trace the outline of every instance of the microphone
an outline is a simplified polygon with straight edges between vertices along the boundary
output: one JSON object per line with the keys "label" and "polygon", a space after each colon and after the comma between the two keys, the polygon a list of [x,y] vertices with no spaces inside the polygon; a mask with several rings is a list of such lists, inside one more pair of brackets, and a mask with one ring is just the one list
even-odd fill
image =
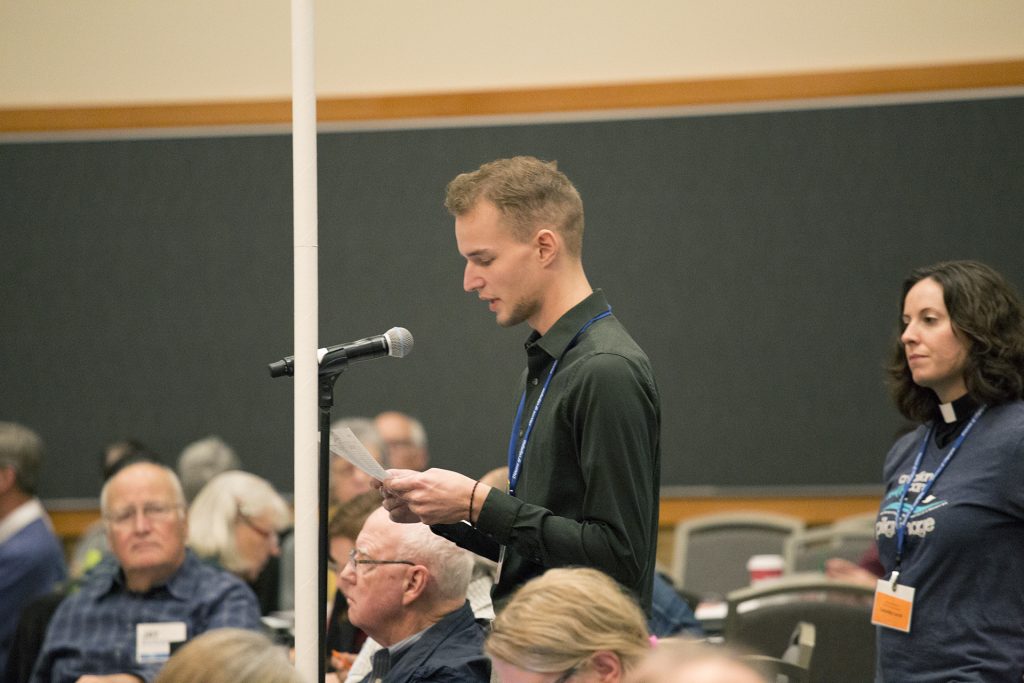
{"label": "microphone", "polygon": [[[318,349],[317,358],[319,365],[319,374],[324,375],[343,369],[349,362],[365,360],[386,356],[402,358],[409,354],[413,347],[413,337],[407,329],[394,326],[382,335],[378,335],[343,344]],[[294,372],[294,356],[289,356],[268,365],[271,377],[292,376]]]}

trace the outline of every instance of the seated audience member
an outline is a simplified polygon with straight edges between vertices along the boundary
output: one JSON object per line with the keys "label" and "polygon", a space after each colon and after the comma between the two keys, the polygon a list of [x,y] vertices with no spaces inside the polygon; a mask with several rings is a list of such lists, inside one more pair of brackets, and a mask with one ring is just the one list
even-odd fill
{"label": "seated audience member", "polygon": [[[475,618],[487,622],[494,618],[494,611],[490,596],[490,590],[493,585],[496,563],[473,554],[473,568],[466,595]],[[371,672],[373,656],[382,646],[371,638],[365,638],[354,661],[347,657],[333,657],[336,661],[335,668],[342,670],[348,665],[347,683],[358,683]],[[331,529],[341,528],[343,522],[337,518],[347,507],[360,501],[366,496],[370,496],[367,504],[374,507],[367,510],[366,515],[380,507],[381,500],[379,495],[374,491],[367,494],[363,494],[347,504],[340,507],[336,516],[331,523]],[[345,561],[352,546],[336,545],[337,539],[332,535],[331,555],[337,562],[339,566]],[[350,543],[354,544],[355,538],[365,520],[365,516],[361,518]],[[355,524],[345,524],[346,532],[350,533]],[[356,650],[338,650],[343,653]]]}
{"label": "seated audience member", "polygon": [[[251,473],[235,470],[216,475],[201,490],[190,505],[188,513],[189,526],[188,545],[199,556],[234,574],[251,585],[255,582],[271,558],[279,554],[279,533],[290,526],[290,511],[286,502],[267,481]],[[275,610],[277,605],[261,605],[261,611],[265,614]]]}
{"label": "seated audience member", "polygon": [[825,566],[825,574],[830,578],[859,584],[874,588],[878,579],[884,575],[884,569],[880,563],[877,545],[873,543],[856,564],[843,558],[834,557],[827,560]]}
{"label": "seated audience member", "polygon": [[189,444],[182,450],[177,463],[177,470],[187,502],[191,502],[212,477],[225,471],[241,469],[241,462],[234,450],[218,436],[209,436]]}
{"label": "seated audience member", "polygon": [[758,668],[756,664],[744,659],[741,654],[726,647],[709,645],[705,643],[679,639],[661,640],[626,680],[630,683],[769,683],[769,677]]}
{"label": "seated audience member", "polygon": [[495,618],[485,648],[502,683],[533,683],[541,680],[619,683],[651,649],[644,613],[626,590],[605,574],[591,568],[555,568],[521,586]]}
{"label": "seated audience member", "polygon": [[[371,477],[334,451],[332,442],[330,461],[330,503],[331,507],[344,503],[362,493],[371,490]],[[372,419],[362,417],[349,417],[336,420],[331,427],[332,432],[345,428],[350,429],[355,436],[378,462],[385,463],[386,447]]]}
{"label": "seated audience member", "polygon": [[689,604],[682,597],[676,589],[670,579],[656,570],[653,580],[652,601],[651,614],[647,622],[650,633],[658,638],[684,634],[690,636],[699,637],[703,636],[703,629]]}
{"label": "seated audience member", "polygon": [[0,614],[0,675],[4,674],[19,615],[29,602],[50,592],[67,577],[62,548],[53,531],[51,523],[35,493],[38,475],[43,455],[43,442],[35,432],[16,423],[0,422]]}
{"label": "seated audience member", "polygon": [[[56,591],[38,598],[26,605],[17,624],[11,653],[8,662],[7,683],[24,683],[30,680],[33,667],[42,645],[49,622],[63,598],[75,590],[80,577],[110,554],[105,522],[101,518],[87,527],[75,546],[71,564],[71,580]],[[137,440],[128,438],[116,441],[108,445],[99,454],[100,472],[104,483],[127,464],[138,462],[161,462],[160,458]]]}
{"label": "seated audience member", "polygon": [[[221,473],[242,468],[241,461],[233,449],[218,436],[210,436],[191,443],[180,454],[177,467],[187,502],[191,502],[211,479]],[[288,532],[280,540],[280,553],[286,557],[271,556],[260,575],[250,583],[258,597],[262,613],[266,614],[282,609],[293,608],[292,583],[288,584],[288,593],[283,596],[279,588],[281,575],[293,549]],[[288,605],[282,605],[282,599],[286,599]]]}
{"label": "seated audience member", "polygon": [[[368,516],[381,506],[381,497],[374,491],[368,491],[339,506],[331,517],[328,527],[329,557],[336,567],[341,567],[348,561],[349,555]],[[348,619],[347,604],[339,587],[333,591],[332,607],[330,611],[325,646],[325,655],[330,662],[329,670],[347,671],[366,639],[365,633],[351,624]]]}
{"label": "seated audience member", "polygon": [[175,652],[157,676],[155,683],[302,683],[302,679],[288,660],[284,649],[277,647],[265,636],[257,632],[232,628],[223,628],[207,632],[197,637]]}
{"label": "seated audience member", "polygon": [[338,581],[347,600],[349,619],[383,647],[372,657],[372,673],[363,678],[365,682],[401,683],[408,681],[486,682],[490,680],[490,665],[482,651],[484,628],[475,619],[466,597],[473,564],[470,554],[432,532],[423,524],[400,524],[391,521],[387,511],[381,508],[370,515],[358,537],[356,545],[338,576]]}
{"label": "seated audience member", "polygon": [[123,467],[131,462],[142,461],[162,463],[162,459],[138,440],[133,438],[122,438],[108,444],[100,454],[100,467],[102,482],[106,482]]}
{"label": "seated audience member", "polygon": [[104,560],[85,576],[80,588],[61,603],[51,622],[32,676],[36,683],[69,683],[89,674],[108,681],[151,681],[175,645],[211,629],[231,626],[258,630],[261,622],[254,593],[237,577],[201,562],[185,545],[188,528],[183,491],[172,469],[153,463],[137,463],[126,466],[105,484],[99,498],[113,557]]}
{"label": "seated audience member", "polygon": [[[125,438],[111,443],[104,448],[100,455],[100,470],[103,484],[124,466],[133,462],[162,462],[161,458],[150,450],[139,441],[131,438]],[[83,532],[75,546],[71,562],[71,576],[78,578],[101,561],[104,555],[110,552],[106,537],[106,529],[102,519],[93,523]]]}
{"label": "seated audience member", "polygon": [[385,411],[376,416],[374,423],[387,449],[388,459],[388,467],[393,468],[420,471],[427,469],[429,458],[427,447],[427,435],[421,422],[412,416],[396,411]]}

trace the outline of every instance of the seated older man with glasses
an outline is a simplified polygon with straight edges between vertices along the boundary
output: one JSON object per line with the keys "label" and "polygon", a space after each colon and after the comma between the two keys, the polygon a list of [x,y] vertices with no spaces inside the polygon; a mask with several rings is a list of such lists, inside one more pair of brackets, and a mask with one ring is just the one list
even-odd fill
{"label": "seated older man with glasses", "polygon": [[85,577],[79,591],[65,599],[54,615],[32,676],[35,682],[106,681],[110,683],[152,681],[173,650],[196,635],[219,627],[260,628],[260,614],[254,594],[239,578],[201,562],[185,545],[188,528],[181,485],[173,471],[156,463],[138,463],[127,466],[107,482],[101,493],[101,509],[114,558],[103,561]]}
{"label": "seated older man with glasses", "polygon": [[475,618],[466,596],[473,566],[472,555],[436,534],[423,524],[400,524],[391,521],[388,512],[382,508],[370,515],[347,559],[338,574],[338,583],[348,603],[348,619],[383,647],[373,655],[373,671],[363,679],[366,683],[402,683],[406,681],[445,681],[455,683],[484,683],[490,680],[490,664],[483,654],[484,628]]}

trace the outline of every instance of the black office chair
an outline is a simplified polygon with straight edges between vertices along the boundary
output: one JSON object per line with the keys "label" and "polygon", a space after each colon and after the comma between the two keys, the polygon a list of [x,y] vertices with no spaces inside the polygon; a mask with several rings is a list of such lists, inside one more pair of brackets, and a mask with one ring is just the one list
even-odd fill
{"label": "black office chair", "polygon": [[814,625],[806,622],[798,622],[790,638],[790,643],[781,657],[774,657],[766,655],[745,655],[744,659],[755,665],[758,669],[773,677],[773,683],[810,683],[810,670],[816,639],[816,629]]}
{"label": "black office chair", "polygon": [[870,622],[873,590],[866,586],[836,581],[819,576],[797,575],[783,578],[761,585],[732,592],[727,597],[728,610],[723,631],[725,642],[769,655],[786,650],[797,622],[813,624],[815,628],[814,657],[809,669],[808,683],[873,683],[875,671],[875,628]]}

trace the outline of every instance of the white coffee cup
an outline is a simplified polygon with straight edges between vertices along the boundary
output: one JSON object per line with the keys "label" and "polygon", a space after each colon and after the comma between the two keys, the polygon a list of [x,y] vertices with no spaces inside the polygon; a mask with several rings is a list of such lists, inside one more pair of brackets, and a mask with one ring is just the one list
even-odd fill
{"label": "white coffee cup", "polygon": [[747,562],[747,569],[749,573],[751,585],[755,585],[781,577],[784,569],[784,560],[781,555],[773,554],[752,555]]}

